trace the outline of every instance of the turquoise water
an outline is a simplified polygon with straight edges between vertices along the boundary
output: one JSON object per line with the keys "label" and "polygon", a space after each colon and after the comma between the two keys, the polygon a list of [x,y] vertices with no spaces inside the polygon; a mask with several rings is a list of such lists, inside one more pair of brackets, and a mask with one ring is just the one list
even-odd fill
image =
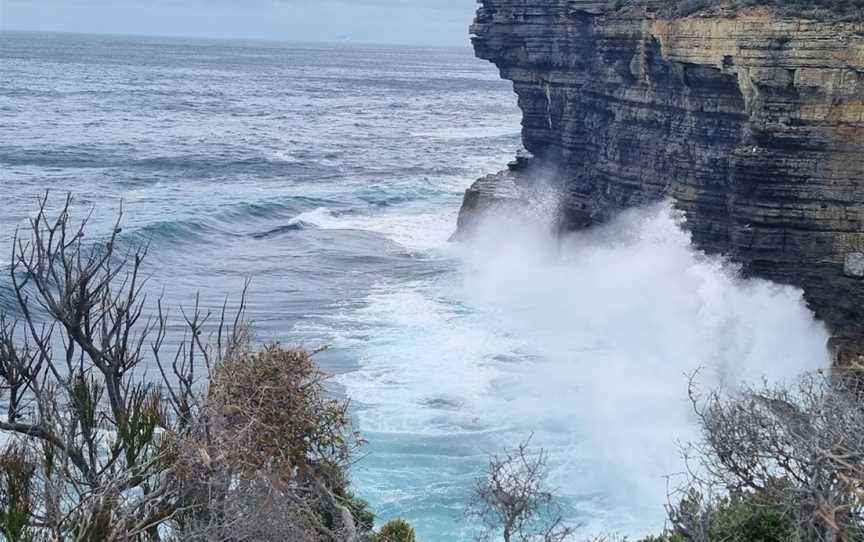
{"label": "turquoise water", "polygon": [[[633,212],[608,227],[558,240],[548,236],[548,215],[540,209],[534,219],[491,218],[468,244],[449,244],[464,189],[478,176],[501,169],[518,147],[520,115],[509,85],[467,49],[388,48],[6,33],[0,36],[0,247],[8,245],[15,227],[23,223],[43,189],[76,194],[76,210],[96,209],[92,230],[105,230],[124,201],[124,242],[150,241],[151,286],[177,302],[190,302],[199,290],[206,305],[217,306],[251,276],[250,311],[260,338],[311,347],[330,346],[318,359],[352,403],[359,427],[369,441],[353,472],[354,481],[384,519],[401,516],[412,520],[425,542],[468,540],[472,532],[462,513],[471,486],[488,454],[528,437],[551,453],[550,483],[564,495],[569,517],[591,531],[643,532],[662,523],[667,475],[681,471],[676,442],[695,436],[685,399],[687,374],[702,367],[705,384],[734,386],[745,380],[782,379],[826,364],[825,332],[805,308],[799,291],[757,281],[740,281],[732,267],[694,252],[674,213],[664,204]],[[7,279],[0,275],[0,306],[11,307]]]}

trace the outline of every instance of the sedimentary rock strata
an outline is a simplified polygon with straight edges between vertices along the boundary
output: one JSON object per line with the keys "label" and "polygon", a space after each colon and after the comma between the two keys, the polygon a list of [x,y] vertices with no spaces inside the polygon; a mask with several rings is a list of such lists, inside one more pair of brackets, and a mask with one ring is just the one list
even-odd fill
{"label": "sedimentary rock strata", "polygon": [[[832,328],[839,355],[845,360],[864,351],[864,23],[797,19],[764,8],[700,10],[685,17],[669,17],[652,2],[622,3],[599,0],[483,0],[472,30],[476,54],[497,64],[503,77],[512,81],[523,113],[523,144],[544,168],[554,167],[556,179],[565,194],[561,222],[566,228],[580,228],[606,220],[622,209],[671,196],[685,215],[695,243],[706,251],[725,254],[741,263],[746,273],[803,288],[813,310]],[[496,182],[512,202],[514,187],[531,182],[524,163],[507,172],[481,180],[468,192],[461,222],[464,229],[476,212],[496,204]]]}

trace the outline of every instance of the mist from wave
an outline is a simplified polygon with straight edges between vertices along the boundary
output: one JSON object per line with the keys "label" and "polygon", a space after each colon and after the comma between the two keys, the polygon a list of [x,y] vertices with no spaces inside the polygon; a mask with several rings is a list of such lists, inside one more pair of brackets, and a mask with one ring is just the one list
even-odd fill
{"label": "mist from wave", "polygon": [[[532,445],[548,449],[553,465],[549,483],[566,497],[572,521],[583,524],[585,534],[613,532],[635,536],[658,530],[663,524],[668,477],[683,470],[679,445],[698,436],[687,394],[690,376],[698,374],[698,384],[708,389],[788,380],[801,373],[828,367],[827,332],[806,307],[800,290],[760,280],[743,280],[734,265],[695,250],[668,202],[629,212],[607,226],[557,239],[545,223],[492,215],[468,244],[440,248],[458,261],[452,273],[406,284],[379,284],[363,308],[336,318],[347,334],[343,344],[358,351],[360,368],[339,378],[358,403],[361,426],[372,440],[372,453],[359,473],[358,485],[373,489],[373,501],[385,512],[397,511],[417,522],[425,540],[469,540],[473,532],[461,515],[473,478],[482,470],[486,455],[533,436]],[[357,326],[376,330],[353,338],[350,331]]]}

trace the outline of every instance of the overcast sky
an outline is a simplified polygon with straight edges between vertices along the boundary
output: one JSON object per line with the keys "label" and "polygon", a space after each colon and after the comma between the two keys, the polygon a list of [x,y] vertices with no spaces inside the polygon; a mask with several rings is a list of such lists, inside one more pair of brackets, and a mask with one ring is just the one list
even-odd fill
{"label": "overcast sky", "polygon": [[0,29],[155,35],[162,36],[215,37],[276,40],[372,43],[389,43],[456,46],[468,44],[468,28],[476,8],[475,0],[0,0]]}

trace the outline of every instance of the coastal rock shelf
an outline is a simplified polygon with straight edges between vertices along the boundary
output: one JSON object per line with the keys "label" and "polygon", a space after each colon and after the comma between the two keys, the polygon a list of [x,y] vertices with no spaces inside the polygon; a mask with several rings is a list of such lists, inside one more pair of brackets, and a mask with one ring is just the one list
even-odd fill
{"label": "coastal rock shelf", "polygon": [[[668,17],[651,2],[613,2],[598,0],[482,0],[472,32],[476,55],[497,64],[503,77],[513,82],[523,114],[523,144],[539,165],[555,168],[555,180],[564,193],[561,227],[576,229],[607,220],[622,209],[670,197],[685,214],[696,245],[707,252],[724,254],[743,264],[744,273],[803,288],[811,308],[831,327],[838,362],[847,363],[864,351],[864,23],[801,19],[780,15],[765,8],[701,10],[686,17]],[[467,192],[461,220],[463,230],[473,214],[495,205],[497,180],[505,201],[514,202],[514,177],[524,179],[531,168],[523,163],[511,170],[482,179]]]}

